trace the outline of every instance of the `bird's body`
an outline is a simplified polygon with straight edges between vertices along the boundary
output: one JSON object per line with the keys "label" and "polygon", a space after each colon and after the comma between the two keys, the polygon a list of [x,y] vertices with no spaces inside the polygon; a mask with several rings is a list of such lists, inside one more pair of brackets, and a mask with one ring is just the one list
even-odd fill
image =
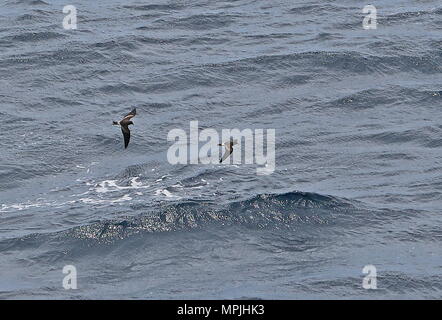
{"label": "bird's body", "polygon": [[121,128],[123,134],[124,140],[125,149],[126,149],[129,143],[130,139],[130,132],[129,125],[133,125],[134,124],[131,120],[136,114],[136,108],[134,108],[131,112],[124,116],[124,118],[120,121],[113,121],[113,125],[119,125]]}
{"label": "bird's body", "polygon": [[233,151],[233,146],[237,144],[238,144],[237,140],[233,140],[233,138],[231,138],[230,141],[222,144],[219,144],[219,146],[224,146],[226,150],[223,156],[220,160],[219,162],[221,163],[228,158]]}

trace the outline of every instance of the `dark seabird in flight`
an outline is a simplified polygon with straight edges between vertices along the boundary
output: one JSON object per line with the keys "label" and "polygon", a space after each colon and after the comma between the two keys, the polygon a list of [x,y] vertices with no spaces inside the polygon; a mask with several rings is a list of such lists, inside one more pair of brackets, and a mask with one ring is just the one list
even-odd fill
{"label": "dark seabird in flight", "polygon": [[238,144],[237,140],[233,140],[233,138],[231,138],[230,141],[222,144],[218,144],[218,146],[225,146],[226,151],[225,152],[223,156],[220,160],[219,162],[221,163],[228,158],[233,151],[233,146],[237,144]]}
{"label": "dark seabird in flight", "polygon": [[125,148],[127,148],[130,140],[130,134],[129,125],[133,125],[134,124],[131,120],[136,114],[136,108],[134,108],[131,112],[124,116],[124,118],[120,121],[113,121],[113,125],[120,125],[124,138],[124,142]]}

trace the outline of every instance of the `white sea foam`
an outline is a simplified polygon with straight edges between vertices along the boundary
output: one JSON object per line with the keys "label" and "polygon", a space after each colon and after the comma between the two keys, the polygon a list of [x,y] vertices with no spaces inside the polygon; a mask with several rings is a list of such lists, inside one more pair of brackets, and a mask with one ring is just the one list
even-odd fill
{"label": "white sea foam", "polygon": [[159,182],[164,180],[165,178],[169,176],[170,175],[165,175],[163,176],[155,181],[155,182]]}
{"label": "white sea foam", "polygon": [[158,189],[155,191],[155,195],[158,196],[164,196],[168,198],[171,198],[180,199],[182,198],[173,194],[169,191],[166,189]]}
{"label": "white sea foam", "polygon": [[138,189],[144,189],[149,187],[149,185],[143,185],[143,183],[139,181],[138,182],[139,177],[135,177],[130,180],[130,184],[127,186],[121,186],[117,184],[117,180],[105,180],[97,184],[96,184],[95,188],[90,189],[99,193],[103,193],[112,192],[123,190]]}
{"label": "white sea foam", "polygon": [[112,203],[116,203],[128,201],[132,200],[132,197],[131,197],[127,194],[119,198],[115,199],[105,199],[87,198],[82,198],[78,200],[86,204],[101,204],[108,203],[106,204]]}
{"label": "white sea foam", "polygon": [[35,202],[29,201],[22,203],[8,204],[10,205],[2,204],[2,205],[0,209],[0,212],[6,212],[21,211],[32,208],[39,208],[48,206],[52,206],[56,204],[56,202],[52,201],[46,201],[48,200],[41,198],[39,198],[34,201]]}

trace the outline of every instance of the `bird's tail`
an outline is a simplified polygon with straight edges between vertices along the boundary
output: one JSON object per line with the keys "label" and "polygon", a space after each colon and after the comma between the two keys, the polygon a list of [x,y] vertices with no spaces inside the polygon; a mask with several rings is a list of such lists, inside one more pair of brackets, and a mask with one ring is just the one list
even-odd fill
{"label": "bird's tail", "polygon": [[117,121],[113,121],[113,125],[118,125],[119,123]]}

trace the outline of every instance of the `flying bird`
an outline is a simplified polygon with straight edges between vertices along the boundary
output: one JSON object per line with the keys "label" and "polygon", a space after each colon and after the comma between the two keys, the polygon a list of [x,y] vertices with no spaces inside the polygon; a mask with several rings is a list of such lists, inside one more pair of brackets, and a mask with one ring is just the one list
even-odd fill
{"label": "flying bird", "polygon": [[222,144],[218,144],[218,146],[224,146],[226,150],[222,158],[220,159],[219,163],[221,163],[228,158],[233,151],[233,146],[237,144],[238,144],[237,140],[233,140],[233,138],[231,138],[230,141],[226,142]]}
{"label": "flying bird", "polygon": [[133,125],[134,124],[131,120],[136,114],[136,108],[134,108],[131,112],[124,116],[124,118],[120,121],[113,121],[113,125],[120,125],[123,134],[124,140],[125,149],[127,148],[130,140],[130,132],[129,125]]}

